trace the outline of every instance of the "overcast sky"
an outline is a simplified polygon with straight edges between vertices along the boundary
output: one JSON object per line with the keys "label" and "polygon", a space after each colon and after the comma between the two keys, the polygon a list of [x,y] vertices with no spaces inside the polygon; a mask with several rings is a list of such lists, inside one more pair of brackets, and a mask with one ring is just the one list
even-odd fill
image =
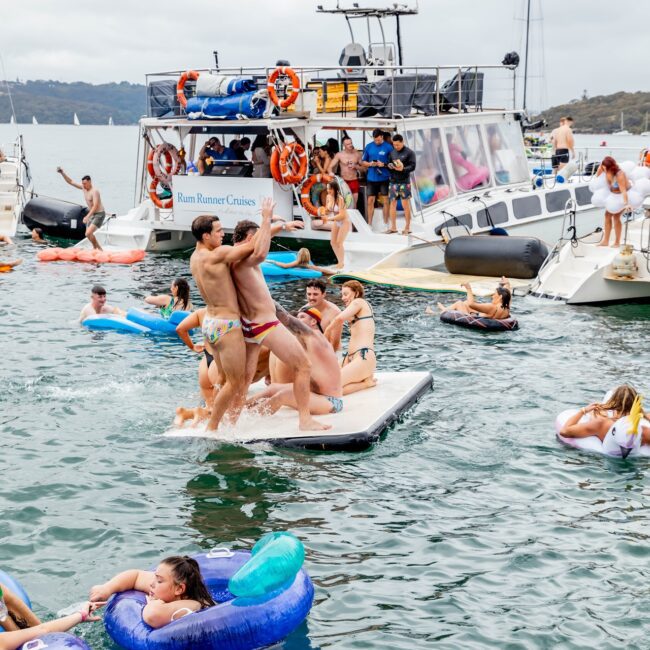
{"label": "overcast sky", "polygon": [[[277,58],[286,58],[296,65],[336,65],[342,48],[350,39],[343,17],[316,15],[316,5],[334,6],[336,0],[162,0],[150,4],[131,0],[55,0],[27,0],[3,12],[0,48],[8,78],[102,82],[123,81],[143,83],[146,72],[211,67],[213,49],[219,51],[221,65],[271,66]],[[650,0],[532,0],[532,10],[529,107],[536,108],[559,104],[580,96],[585,88],[590,96],[621,91],[650,91],[647,48],[650,19]],[[425,65],[499,63],[506,52],[515,49],[523,54],[523,19],[526,0],[419,0],[420,15],[402,19],[405,63]],[[358,22],[358,40],[365,44],[368,37]],[[394,39],[394,21],[390,21],[387,35]],[[359,0],[362,6],[385,3]],[[375,27],[373,39],[380,37]],[[339,0],[349,7],[350,0]]]}

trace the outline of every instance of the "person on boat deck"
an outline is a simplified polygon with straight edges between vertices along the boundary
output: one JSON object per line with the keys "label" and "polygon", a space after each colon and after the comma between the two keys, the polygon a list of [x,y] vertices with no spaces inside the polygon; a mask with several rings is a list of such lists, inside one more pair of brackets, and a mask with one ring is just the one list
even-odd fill
{"label": "person on boat deck", "polygon": [[553,153],[551,162],[553,170],[557,172],[569,162],[569,160],[575,158],[574,142],[574,138],[572,130],[573,120],[570,116],[560,118],[560,124],[558,128],[554,129],[551,135],[551,141]]}
{"label": "person on boat deck", "polygon": [[96,238],[94,233],[102,226],[106,217],[106,213],[102,201],[99,190],[93,187],[91,177],[88,175],[83,176],[80,184],[75,182],[67,175],[63,169],[59,166],[57,171],[69,185],[82,190],[89,211],[83,219],[83,223],[87,226],[85,233],[85,237],[90,241],[93,247],[98,250],[102,249]]}
{"label": "person on boat deck", "polygon": [[211,137],[206,142],[201,149],[199,153],[197,168],[201,175],[208,174],[211,172],[215,161],[224,160],[228,160],[232,161],[236,160],[236,153],[229,147],[224,147],[218,137]]}
{"label": "person on boat deck", "polygon": [[340,191],[339,184],[335,181],[329,181],[326,186],[326,192],[325,205],[318,210],[320,219],[323,225],[331,224],[330,239],[330,245],[337,259],[336,269],[341,269],[344,265],[344,258],[345,254],[344,243],[351,229],[351,223],[344,199]]}
{"label": "person on boat deck", "polygon": [[328,174],[334,174],[338,166],[339,174],[347,184],[353,195],[353,200],[352,207],[356,209],[358,200],[359,188],[359,171],[361,167],[361,153],[355,149],[352,138],[346,135],[342,140],[343,149],[334,155],[328,169]]}
{"label": "person on boat deck", "polygon": [[331,163],[331,158],[326,146],[320,142],[316,142],[311,158],[312,174],[328,174]]}
{"label": "person on boat deck", "polygon": [[[569,418],[560,431],[560,435],[569,438],[582,438],[595,436],[603,441],[608,431],[617,420],[628,415],[637,396],[637,392],[632,386],[625,384],[616,388],[605,402],[599,403],[594,403],[582,408]],[[650,444],[650,428],[642,427],[642,444]],[[591,415],[585,422],[581,421],[584,415]],[[648,417],[644,413],[642,417]]]}
{"label": "person on boat deck", "polygon": [[152,628],[160,628],[186,615],[211,607],[216,604],[212,598],[203,580],[198,563],[192,558],[185,556],[172,556],[164,559],[153,572],[134,569],[121,572],[105,583],[93,586],[90,590],[90,602],[105,601],[113,594],[129,590],[137,590],[147,594],[147,603],[142,611],[142,620]]}
{"label": "person on boat deck", "polygon": [[410,233],[411,215],[411,190],[410,175],[416,168],[416,157],[414,151],[404,145],[403,136],[396,134],[392,137],[393,149],[389,154],[389,160],[388,167],[390,171],[389,190],[390,212],[390,224],[386,234],[397,233],[396,218],[397,202],[400,198],[405,218],[405,227],[401,234],[406,235]]}
{"label": "person on boat deck", "polygon": [[[440,312],[451,311],[458,311],[475,316],[502,320],[510,317],[510,307],[512,295],[512,289],[509,281],[503,275],[501,280],[491,297],[491,302],[487,303],[481,303],[476,301],[470,284],[466,283],[462,285],[466,290],[467,294],[467,299],[462,301],[458,301],[447,307],[438,301],[437,306]],[[428,306],[424,313],[431,315],[437,313]]]}
{"label": "person on boat deck", "polygon": [[246,153],[251,147],[251,140],[247,137],[243,137],[239,142],[239,147],[236,151],[237,159],[243,161],[248,161],[248,157]]}
{"label": "person on boat deck", "polygon": [[387,227],[389,220],[389,205],[388,196],[389,170],[387,166],[389,162],[389,155],[393,148],[392,144],[385,141],[385,132],[377,128],[372,133],[373,141],[367,144],[364,150],[361,165],[367,169],[367,183],[366,187],[367,199],[367,206],[366,217],[368,224],[372,226],[376,197],[381,196],[383,200],[383,217],[384,223]]}
{"label": "person on boat deck", "polygon": [[82,322],[88,317],[92,315],[107,314],[114,314],[122,316],[126,315],[125,311],[119,308],[107,304],[107,294],[105,288],[100,285],[94,285],[91,290],[91,300],[82,309],[80,314],[79,321]]}
{"label": "person on boat deck", "polygon": [[32,229],[31,234],[31,240],[37,243],[47,243],[43,237],[43,230],[37,227]]}
{"label": "person on boat deck", "polygon": [[253,142],[252,147],[253,177],[256,178],[271,178],[270,161],[271,147],[268,141],[268,136],[264,134],[258,134]]}
{"label": "person on boat deck", "polygon": [[306,248],[300,248],[297,254],[296,260],[286,263],[274,260],[267,259],[266,262],[285,269],[298,268],[305,268],[320,272],[324,275],[331,275],[335,274],[335,271],[329,268],[317,266],[312,263],[310,251]]}
{"label": "person on boat deck", "polygon": [[620,245],[620,241],[622,229],[621,218],[621,213],[632,210],[628,200],[628,191],[631,187],[631,183],[623,170],[619,167],[614,158],[610,156],[606,156],[603,160],[596,174],[597,177],[604,173],[611,193],[621,195],[622,201],[622,209],[618,212],[614,214],[606,210],[603,233],[603,238],[599,246],[605,247],[609,245],[609,241],[613,225],[615,240],[612,246],[616,248]]}
{"label": "person on boat deck", "polygon": [[170,284],[171,295],[152,295],[145,297],[145,302],[159,307],[161,317],[168,320],[174,311],[191,311],[193,308],[190,298],[190,288],[188,282],[182,278],[177,278]]}
{"label": "person on boat deck", "polygon": [[641,150],[639,158],[639,165],[650,168],[650,150],[649,148],[645,148]]}
{"label": "person on boat deck", "polygon": [[[317,309],[310,307],[303,309],[294,317],[276,304],[278,318],[297,339],[305,351],[310,364],[310,381],[309,410],[312,415],[322,415],[341,412],[343,408],[343,390],[340,370],[336,354],[329,342],[322,333],[321,316]],[[272,374],[280,383],[271,383],[265,390],[255,395],[247,402],[247,406],[252,406],[267,414],[273,414],[284,405],[297,410],[297,403],[294,395],[293,384],[295,373],[290,367],[272,354],[270,363]]]}
{"label": "person on boat deck", "polygon": [[340,337],[344,322],[349,322],[350,336],[348,343],[348,350],[343,356],[341,375],[345,395],[374,386],[376,382],[373,376],[376,368],[376,358],[374,346],[375,328],[374,314],[371,306],[364,298],[364,289],[360,282],[353,280],[343,283],[341,290],[341,297],[345,307],[332,321],[325,331],[325,335],[330,341],[332,337]]}
{"label": "person on boat deck", "polygon": [[[327,332],[330,324],[337,315],[341,313],[341,309],[335,304],[327,299],[327,284],[321,279],[312,279],[307,282],[306,289],[306,297],[307,303],[302,309],[309,307],[316,308],[321,315],[321,326],[324,332]],[[330,334],[328,339],[335,351],[339,350],[341,343],[341,330],[339,329],[337,337],[333,330],[329,330]]]}

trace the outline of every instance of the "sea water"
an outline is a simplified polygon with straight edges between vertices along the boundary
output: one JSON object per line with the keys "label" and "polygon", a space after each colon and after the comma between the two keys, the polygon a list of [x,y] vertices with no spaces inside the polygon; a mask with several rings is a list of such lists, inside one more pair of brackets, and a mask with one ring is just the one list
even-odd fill
{"label": "sea water", "polygon": [[[191,277],[184,255],[149,256],[135,266],[36,263],[37,245],[18,238],[18,251],[26,262],[14,272],[0,275],[0,475],[0,566],[22,581],[42,618],[50,618],[66,604],[86,598],[90,587],[129,567],[149,568],[168,554],[204,552],[216,546],[250,548],[266,532],[290,530],[305,544],[305,567],[315,581],[316,599],[308,621],[287,640],[284,648],[519,648],[648,647],[649,465],[646,459],[616,460],[565,449],[555,440],[553,422],[558,411],[600,399],[607,389],[626,381],[649,393],[650,305],[573,307],[531,298],[514,298],[514,309],[522,328],[516,332],[487,334],[454,328],[422,313],[436,295],[372,287],[366,289],[377,316],[377,348],[379,369],[432,371],[435,385],[376,446],[363,453],[320,453],[160,437],[171,424],[175,405],[198,403],[197,357],[173,339],[86,331],[75,322],[93,284],[104,284],[110,304],[141,307],[145,294],[166,291],[173,277]],[[90,173],[111,212],[132,206],[137,128],[28,126],[23,129],[38,191],[79,201],[81,193],[66,185],[53,170],[60,163],[73,178]],[[304,304],[304,282],[273,285],[272,294],[290,310]],[[94,649],[115,647],[97,622],[76,627]],[[10,126],[1,126],[0,141],[10,140]]]}

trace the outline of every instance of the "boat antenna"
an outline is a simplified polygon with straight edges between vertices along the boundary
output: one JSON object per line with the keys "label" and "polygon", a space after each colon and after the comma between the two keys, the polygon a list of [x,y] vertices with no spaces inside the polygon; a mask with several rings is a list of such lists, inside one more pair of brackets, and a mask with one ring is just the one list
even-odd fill
{"label": "boat antenna", "polygon": [[13,115],[13,122],[18,136],[20,136],[20,132],[18,128],[16,115],[11,90],[8,81],[7,77],[3,58],[0,53],[0,65],[2,69],[2,76],[4,80],[6,86],[10,104],[11,112],[12,117]]}
{"label": "boat antenna", "polygon": [[213,54],[215,62],[215,66],[218,71],[219,69],[219,64],[218,55],[218,51],[214,49]]}
{"label": "boat antenna", "polygon": [[523,107],[524,113],[526,110],[526,101],[527,91],[528,71],[529,47],[530,20],[531,0],[527,0],[526,32],[525,43],[525,53],[524,76],[523,99]]}

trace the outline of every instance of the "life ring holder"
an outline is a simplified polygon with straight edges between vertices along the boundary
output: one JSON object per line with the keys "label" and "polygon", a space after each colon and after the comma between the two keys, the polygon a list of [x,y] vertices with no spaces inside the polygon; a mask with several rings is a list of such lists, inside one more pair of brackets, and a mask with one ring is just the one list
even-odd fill
{"label": "life ring holder", "polygon": [[[177,148],[173,145],[164,141],[149,152],[147,163],[147,168],[151,177],[159,180],[162,185],[170,186],[172,182],[172,176],[179,172],[181,165],[181,157]],[[164,169],[161,163],[164,157]]]}
{"label": "life ring holder", "polygon": [[312,186],[316,183],[330,183],[333,179],[332,175],[322,174],[314,174],[305,181],[301,187],[300,201],[303,207],[310,215],[315,217],[318,216],[318,207],[312,203],[310,193]]}
{"label": "life ring holder", "polygon": [[173,204],[173,197],[163,200],[156,194],[156,189],[160,182],[159,179],[154,177],[149,188],[149,196],[155,206],[159,208],[166,209],[170,209]]}
{"label": "life ring holder", "polygon": [[[300,81],[296,73],[291,67],[285,66],[280,66],[275,69],[268,78],[267,83],[267,90],[270,101],[276,106],[280,108],[286,108],[293,104],[298,98],[300,90]],[[279,99],[275,85],[278,79],[282,75],[289,77],[292,87],[291,93],[283,100]]]}
{"label": "life ring holder", "polygon": [[187,106],[187,99],[185,96],[184,89],[185,85],[188,80],[196,81],[199,76],[199,72],[194,70],[190,70],[181,74],[176,89],[177,97],[178,101],[185,110]]}

